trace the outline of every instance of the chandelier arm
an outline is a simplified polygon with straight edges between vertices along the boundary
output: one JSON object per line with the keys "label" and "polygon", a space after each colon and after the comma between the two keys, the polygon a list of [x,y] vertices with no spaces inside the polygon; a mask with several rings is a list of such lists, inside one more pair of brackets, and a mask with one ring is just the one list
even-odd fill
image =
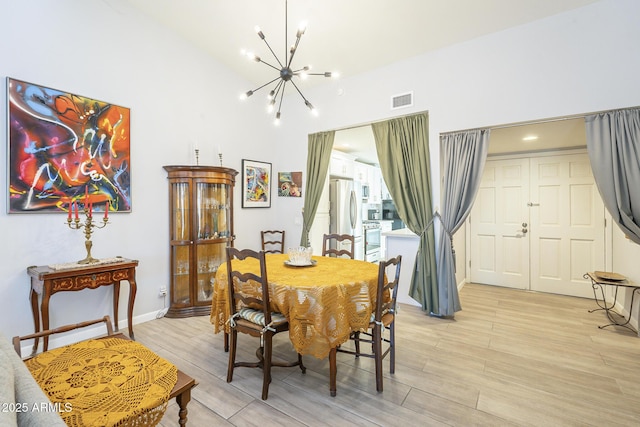
{"label": "chandelier arm", "polygon": [[298,87],[293,80],[289,81],[291,82],[297,91],[306,103],[308,103],[309,102],[305,96],[302,93]]}
{"label": "chandelier arm", "polygon": [[278,83],[276,85],[273,91],[274,93],[273,98],[276,99],[278,95],[283,83],[284,83],[284,80],[280,79]]}
{"label": "chandelier arm", "polygon": [[[285,91],[285,87],[287,82],[283,80],[283,83],[281,87],[282,90],[280,94],[280,99],[278,109],[278,114],[280,113],[283,100],[284,93]],[[295,87],[295,84],[294,85]]]}
{"label": "chandelier arm", "polygon": [[285,0],[285,30],[284,35],[285,41],[284,46],[285,50],[285,54],[284,59],[285,59],[285,63],[289,63],[288,56],[288,47],[287,49],[288,42],[287,38],[288,30],[288,2],[289,1]]}
{"label": "chandelier arm", "polygon": [[274,82],[279,79],[281,78],[279,77],[278,77],[264,84],[253,90],[251,91],[255,93],[257,91]]}
{"label": "chandelier arm", "polygon": [[293,60],[294,56],[297,51],[298,46],[301,39],[301,35],[299,36],[297,36],[295,45],[294,46],[292,50],[291,55],[288,61],[287,66],[289,68]]}
{"label": "chandelier arm", "polygon": [[[263,40],[272,54],[273,56],[276,60],[281,68],[283,67],[283,66],[279,59],[268,42],[267,43],[266,36]],[[269,64],[263,61],[261,61],[268,65],[270,65]],[[277,68],[275,67],[271,66],[275,69]]]}
{"label": "chandelier arm", "polygon": [[273,65],[259,58],[258,61],[260,63],[262,63],[270,67],[279,72],[280,72],[280,69]]}

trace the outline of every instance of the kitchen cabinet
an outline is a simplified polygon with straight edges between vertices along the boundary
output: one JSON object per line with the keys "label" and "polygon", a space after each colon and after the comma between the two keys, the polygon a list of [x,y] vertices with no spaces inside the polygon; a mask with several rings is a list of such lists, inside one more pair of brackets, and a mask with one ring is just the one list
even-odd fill
{"label": "kitchen cabinet", "polygon": [[381,172],[380,167],[370,166],[369,171],[369,182],[370,194],[369,203],[381,203],[382,198],[381,193]]}
{"label": "kitchen cabinet", "polygon": [[355,157],[343,152],[333,150],[331,155],[330,164],[330,176],[335,177],[352,179],[354,178],[355,164]]}
{"label": "kitchen cabinet", "polygon": [[354,174],[353,179],[363,185],[367,185],[369,190],[369,194],[365,201],[366,203],[373,204],[380,204],[382,199],[381,194],[381,172],[379,167],[356,161],[354,164]]}
{"label": "kitchen cabinet", "polygon": [[210,314],[214,278],[219,266],[226,262],[226,246],[232,246],[235,238],[233,224],[233,189],[237,172],[231,168],[208,166],[163,166],[168,173],[169,185],[170,269],[170,305],[166,317],[186,317]]}

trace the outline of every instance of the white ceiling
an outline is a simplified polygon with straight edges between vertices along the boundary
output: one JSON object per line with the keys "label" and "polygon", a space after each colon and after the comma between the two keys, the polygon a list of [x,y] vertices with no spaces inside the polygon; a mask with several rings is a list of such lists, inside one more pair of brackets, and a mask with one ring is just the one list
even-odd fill
{"label": "white ceiling", "polygon": [[[315,72],[337,71],[344,77],[351,76],[430,51],[510,28],[593,3],[598,0],[289,0],[288,5],[288,46],[294,42],[296,29],[301,21],[307,21],[307,30],[302,39],[292,65],[297,68],[310,64]],[[254,88],[277,76],[277,72],[264,65],[249,61],[239,53],[244,49],[253,52],[263,59],[276,63],[268,49],[253,30],[256,25],[260,26],[267,40],[281,60],[285,53],[285,0],[124,0],[206,52],[254,84]],[[315,77],[304,83],[306,87],[322,81],[325,77]]]}
{"label": "white ceiling", "polygon": [[[301,41],[291,68],[313,65],[313,72],[338,71],[342,77],[352,76],[430,51],[510,28],[593,3],[599,0],[289,0],[288,4],[287,45],[293,44],[298,23],[307,21],[307,29]],[[285,0],[124,0],[189,42],[209,53],[213,57],[249,81],[247,90],[255,88],[278,76],[277,71],[247,59],[240,54],[243,49],[254,53],[273,64],[277,62],[253,29],[258,25],[281,62],[285,54]],[[552,138],[558,144],[559,136],[551,136],[544,125],[533,129],[518,127],[492,130],[490,152],[541,150]],[[371,130],[369,126],[337,132],[335,148],[350,152],[366,163],[377,163]],[[549,127],[563,135],[562,141],[580,140],[582,123],[559,121]],[[534,131],[544,135],[533,145],[526,147],[516,144],[523,135]],[[303,89],[323,82],[324,77],[312,77],[299,85]],[[570,130],[577,131],[578,136],[570,136]]]}

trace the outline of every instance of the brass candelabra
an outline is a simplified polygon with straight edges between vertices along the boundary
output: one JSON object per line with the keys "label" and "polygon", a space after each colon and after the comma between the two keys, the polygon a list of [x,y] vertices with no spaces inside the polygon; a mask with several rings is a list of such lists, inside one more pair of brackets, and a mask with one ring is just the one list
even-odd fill
{"label": "brass candelabra", "polygon": [[[92,243],[91,236],[95,229],[100,229],[105,228],[109,220],[108,218],[109,202],[105,203],[105,211],[101,225],[94,222],[93,213],[93,204],[88,202],[84,202],[83,210],[85,217],[84,221],[81,221],[79,217],[79,210],[77,201],[71,204],[69,210],[69,214],[67,218],[67,224],[69,228],[73,230],[84,229],[85,241],[85,246],[87,254],[85,258],[79,261],[78,264],[89,264],[98,262],[100,259],[93,258],[91,254]],[[72,219],[72,215],[75,210],[75,218]]]}

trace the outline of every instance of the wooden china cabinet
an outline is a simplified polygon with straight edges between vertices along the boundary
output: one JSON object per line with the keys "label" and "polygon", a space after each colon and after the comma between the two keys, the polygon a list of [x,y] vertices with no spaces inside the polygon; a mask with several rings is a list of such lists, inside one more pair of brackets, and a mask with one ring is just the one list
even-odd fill
{"label": "wooden china cabinet", "polygon": [[187,317],[210,314],[214,279],[219,265],[226,262],[226,246],[232,246],[235,238],[233,224],[233,189],[238,172],[230,168],[210,166],[163,166],[168,173],[169,187],[170,243],[170,306],[165,317]]}

